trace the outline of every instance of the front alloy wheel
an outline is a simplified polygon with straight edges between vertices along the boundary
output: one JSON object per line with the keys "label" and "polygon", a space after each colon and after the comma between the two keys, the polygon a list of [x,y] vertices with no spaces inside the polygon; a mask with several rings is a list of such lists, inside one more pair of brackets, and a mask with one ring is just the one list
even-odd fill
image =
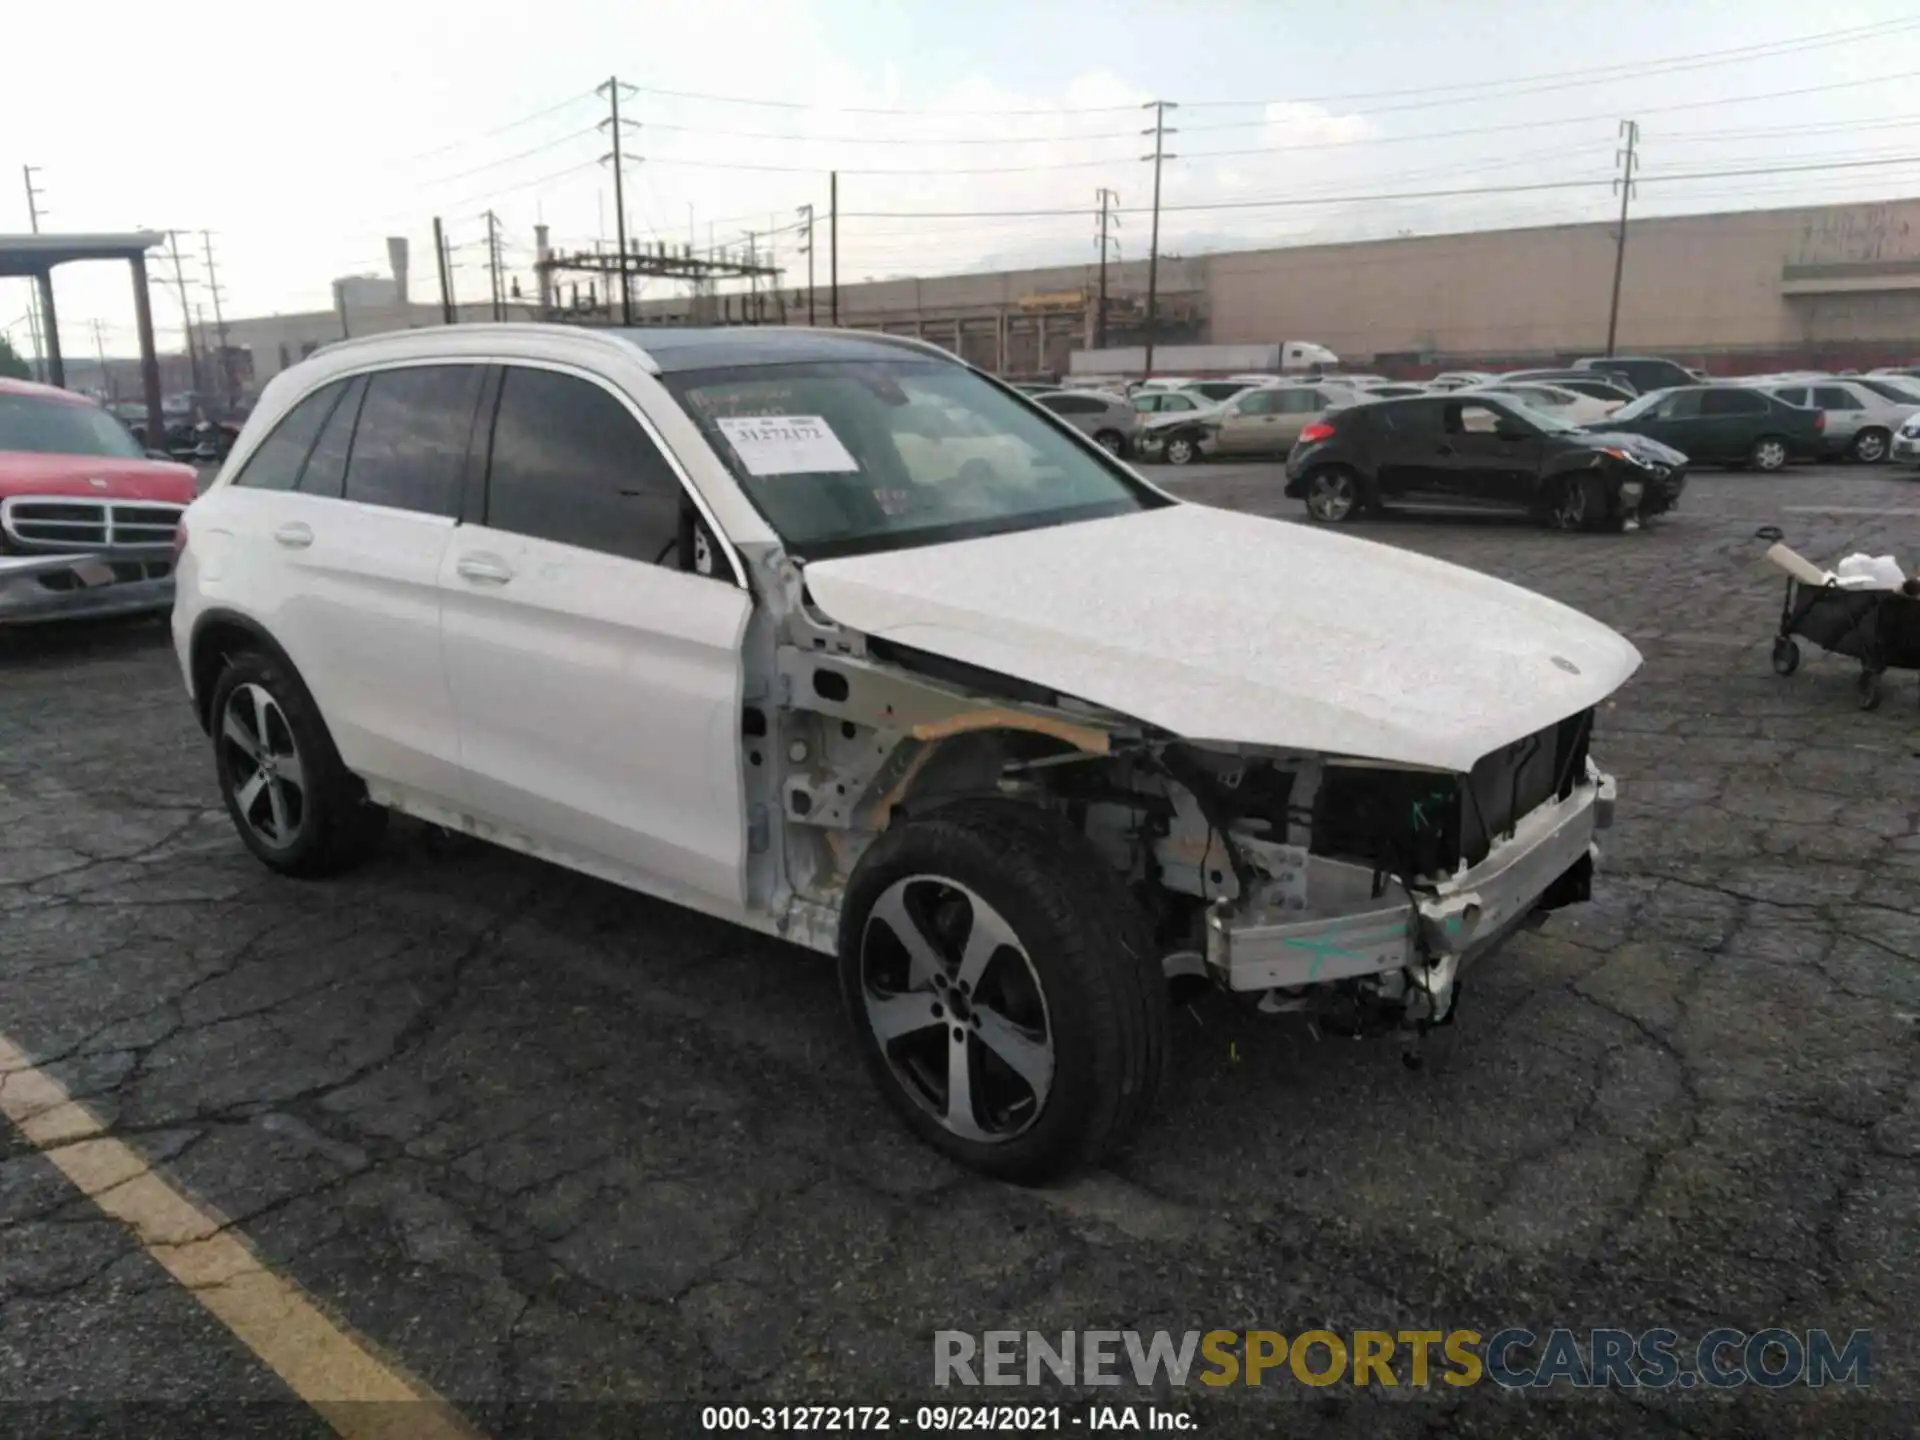
{"label": "front alloy wheel", "polygon": [[1192,463],[1197,457],[1197,447],[1193,440],[1183,435],[1167,440],[1164,451],[1164,458],[1169,465],[1182,466]]}
{"label": "front alloy wheel", "polygon": [[977,893],[953,881],[923,874],[895,881],[870,908],[861,947],[861,990],[868,1026],[900,1088],[945,1130],[964,1141],[999,1143],[1024,1133],[1043,1112],[1053,1083],[1055,1053],[1047,1006],[1038,972],[1007,921]]}
{"label": "front alloy wheel", "polygon": [[1585,476],[1571,476],[1562,485],[1552,515],[1553,524],[1560,530],[1573,532],[1584,531],[1592,526],[1597,506],[1594,489]]}
{"label": "front alloy wheel", "polygon": [[891,1106],[920,1138],[958,1162],[1002,1178],[1031,1183],[1106,1157],[1129,1140],[1152,1106],[1170,1043],[1168,1000],[1152,927],[1106,858],[1061,815],[1000,800],[969,800],[896,821],[864,853],[845,891],[838,944],[839,984],[866,1066]]}
{"label": "front alloy wheel", "polygon": [[1870,464],[1879,463],[1886,458],[1889,448],[1889,440],[1886,432],[1876,429],[1868,429],[1861,432],[1854,441],[1852,447],[1853,458],[1858,462]]}
{"label": "front alloy wheel", "polygon": [[1317,471],[1309,478],[1306,503],[1309,516],[1317,522],[1331,524],[1345,522],[1359,509],[1359,495],[1355,478],[1351,472],[1341,469],[1331,468]]}
{"label": "front alloy wheel", "polygon": [[298,743],[284,713],[271,695],[258,684],[246,683],[234,687],[228,695],[221,721],[219,741],[224,750],[222,771],[228,777],[233,814],[261,846],[271,851],[287,851],[298,839],[307,814],[307,781]]}

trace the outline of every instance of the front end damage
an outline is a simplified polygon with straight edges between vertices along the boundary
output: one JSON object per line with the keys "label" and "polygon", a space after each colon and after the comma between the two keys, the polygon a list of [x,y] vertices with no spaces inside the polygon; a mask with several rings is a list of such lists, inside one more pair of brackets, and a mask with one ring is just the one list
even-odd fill
{"label": "front end damage", "polygon": [[1189,741],[1065,695],[836,625],[809,602],[798,569],[779,562],[762,572],[775,601],[750,643],[748,704],[743,731],[749,810],[750,899],[788,939],[828,952],[836,947],[842,895],[865,850],[886,828],[961,800],[995,797],[1058,812],[1121,874],[1154,927],[1169,980],[1203,981],[1273,1011],[1303,1011],[1328,1028],[1412,1038],[1451,1018],[1463,971],[1518,930],[1589,896],[1598,832],[1611,822],[1615,784],[1587,756],[1594,710],[1590,707],[1485,756],[1466,774],[1302,751]]}

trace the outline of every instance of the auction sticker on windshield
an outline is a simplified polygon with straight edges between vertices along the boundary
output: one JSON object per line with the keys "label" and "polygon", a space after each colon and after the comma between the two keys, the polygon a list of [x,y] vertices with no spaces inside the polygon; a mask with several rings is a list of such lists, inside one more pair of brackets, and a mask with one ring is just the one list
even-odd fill
{"label": "auction sticker on windshield", "polygon": [[762,416],[758,417],[716,417],[715,422],[752,476],[858,471],[860,467],[822,416]]}

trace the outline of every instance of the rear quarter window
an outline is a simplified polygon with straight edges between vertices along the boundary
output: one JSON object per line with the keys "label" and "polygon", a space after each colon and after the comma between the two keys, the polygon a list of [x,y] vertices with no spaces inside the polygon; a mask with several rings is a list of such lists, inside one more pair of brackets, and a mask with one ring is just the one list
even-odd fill
{"label": "rear quarter window", "polygon": [[295,487],[315,441],[345,387],[343,382],[334,382],[299,400],[276,424],[245,463],[232,483],[235,487],[285,491]]}

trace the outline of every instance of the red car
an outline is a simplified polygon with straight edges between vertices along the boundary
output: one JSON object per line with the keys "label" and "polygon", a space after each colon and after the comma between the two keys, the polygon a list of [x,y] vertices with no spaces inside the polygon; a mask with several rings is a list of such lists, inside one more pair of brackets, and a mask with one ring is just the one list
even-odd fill
{"label": "red car", "polygon": [[172,608],[174,537],[181,515],[196,495],[196,472],[191,466],[150,458],[124,426],[91,399],[54,387],[0,378],[0,626],[70,617],[130,614]]}

